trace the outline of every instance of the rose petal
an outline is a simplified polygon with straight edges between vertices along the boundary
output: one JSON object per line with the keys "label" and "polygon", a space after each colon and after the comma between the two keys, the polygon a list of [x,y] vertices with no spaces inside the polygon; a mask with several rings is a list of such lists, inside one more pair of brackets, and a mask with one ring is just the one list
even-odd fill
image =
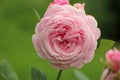
{"label": "rose petal", "polygon": [[96,38],[97,40],[99,38],[101,33],[99,28],[97,28],[97,22],[94,17],[93,17],[89,15],[87,15],[87,18],[88,24],[91,30],[93,31]]}

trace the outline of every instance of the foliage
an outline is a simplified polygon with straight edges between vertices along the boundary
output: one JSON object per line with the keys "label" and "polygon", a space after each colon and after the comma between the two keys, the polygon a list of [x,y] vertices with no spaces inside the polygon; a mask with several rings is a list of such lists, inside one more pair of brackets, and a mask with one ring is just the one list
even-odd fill
{"label": "foliage", "polygon": [[19,80],[16,74],[9,63],[8,62],[7,60],[3,60],[0,64],[0,72],[3,77],[7,80]]}
{"label": "foliage", "polygon": [[96,51],[96,53],[102,54],[101,53],[103,54],[108,50],[112,48],[115,43],[115,41],[105,39],[101,39],[100,42],[98,49]]}
{"label": "foliage", "polygon": [[78,79],[79,80],[89,80],[89,79],[85,74],[80,71],[76,70],[74,70],[74,73]]}
{"label": "foliage", "polygon": [[32,68],[31,72],[32,76],[31,74],[32,78],[32,80],[47,80],[46,75],[41,71],[35,68]]}

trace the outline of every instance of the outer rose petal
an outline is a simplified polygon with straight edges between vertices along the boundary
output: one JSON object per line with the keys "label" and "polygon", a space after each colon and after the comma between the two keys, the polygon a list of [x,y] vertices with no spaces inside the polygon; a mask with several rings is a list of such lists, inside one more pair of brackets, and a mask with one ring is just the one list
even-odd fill
{"label": "outer rose petal", "polygon": [[61,11],[65,11],[66,9],[63,7],[59,5],[55,4],[56,5],[49,6],[47,10],[44,15],[44,17],[48,16],[52,16],[54,14],[61,12]]}
{"label": "outer rose petal", "polygon": [[[101,33],[99,28],[97,28],[97,22],[94,17],[93,17],[89,15],[87,15],[87,18],[88,24],[91,30],[93,31],[96,38],[97,39],[100,37]],[[93,27],[94,27],[94,28],[93,29]]]}
{"label": "outer rose petal", "polygon": [[55,5],[49,6],[47,10],[44,15],[44,17],[51,16],[58,14],[59,16],[59,12],[60,13],[64,12],[62,13],[67,12],[72,13],[68,15],[74,15],[72,14],[78,15],[84,18],[86,17],[85,11],[82,9],[81,10],[74,7],[70,5],[65,5],[61,6],[56,4]]}
{"label": "outer rose petal", "polygon": [[[40,47],[38,42],[38,36],[37,35],[34,35],[32,36],[32,42],[33,42],[33,44],[37,52],[38,52],[38,56],[39,56],[44,59],[45,56],[43,54],[40,54],[41,53]],[[40,54],[40,55],[39,54]]]}
{"label": "outer rose petal", "polygon": [[48,17],[44,17],[46,18],[41,19],[39,23],[37,23],[35,30],[36,35],[37,34],[41,32],[44,28],[45,24],[44,23],[48,22],[50,18]]}

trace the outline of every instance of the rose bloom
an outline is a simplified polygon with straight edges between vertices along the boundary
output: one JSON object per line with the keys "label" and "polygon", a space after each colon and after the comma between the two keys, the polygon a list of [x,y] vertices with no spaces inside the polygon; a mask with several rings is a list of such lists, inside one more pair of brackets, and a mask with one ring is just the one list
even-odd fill
{"label": "rose bloom", "polygon": [[[103,72],[100,80],[116,80],[117,76],[117,73],[114,72],[109,70],[109,69],[106,68],[106,70],[105,68]],[[117,78],[117,80],[118,80],[118,79]]]}
{"label": "rose bloom", "polygon": [[72,67],[80,68],[86,63],[88,63],[93,59],[95,50],[97,46],[97,41],[100,36],[100,31],[98,27],[97,29],[97,22],[94,17],[90,16],[91,15],[86,15],[84,8],[84,4],[79,4],[81,3],[74,4],[74,6],[69,5],[68,3],[69,3],[68,0],[65,0],[66,2],[63,0],[54,0],[54,2],[50,3],[50,4],[46,12],[41,20],[37,25],[35,29],[35,33],[32,38],[32,41],[35,48],[37,52],[40,57],[49,61],[52,65],[58,69],[68,69]]}
{"label": "rose bloom", "polygon": [[118,72],[120,69],[120,51],[115,48],[113,49],[115,50],[108,50],[110,51],[106,52],[106,56],[107,66],[112,70]]}

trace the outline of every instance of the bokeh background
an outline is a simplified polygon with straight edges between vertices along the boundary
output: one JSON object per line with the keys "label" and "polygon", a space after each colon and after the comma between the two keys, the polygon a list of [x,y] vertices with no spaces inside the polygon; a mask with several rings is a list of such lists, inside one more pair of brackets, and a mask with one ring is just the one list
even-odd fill
{"label": "bokeh background", "polygon": [[[31,38],[34,33],[34,29],[37,22],[37,18],[33,10],[34,9],[36,9],[40,15],[42,17],[50,1],[51,2],[54,0],[0,0],[0,61],[3,59],[8,59],[20,79],[21,80],[31,80],[31,67],[37,67],[37,68],[42,70],[47,74],[48,78],[48,80],[55,80],[58,70],[53,68],[50,64],[49,62],[42,60],[37,56],[36,52],[33,47],[32,43]],[[98,22],[98,26],[99,26],[102,32],[102,34],[101,38],[110,39],[115,40],[113,41],[119,42],[120,40],[120,15],[120,0],[70,0],[71,5],[72,4],[78,2],[84,3],[86,4],[85,9],[87,14],[89,14],[94,15]],[[102,70],[104,67],[104,65],[103,64],[99,62],[99,58],[104,56],[104,54],[97,54],[96,53],[95,58],[90,64],[86,64],[82,69],[79,69],[86,74],[91,80],[99,80]],[[73,69],[71,69],[63,72],[61,79],[62,80],[77,80],[74,75],[73,73]],[[2,76],[0,74],[0,80],[4,80]]]}

